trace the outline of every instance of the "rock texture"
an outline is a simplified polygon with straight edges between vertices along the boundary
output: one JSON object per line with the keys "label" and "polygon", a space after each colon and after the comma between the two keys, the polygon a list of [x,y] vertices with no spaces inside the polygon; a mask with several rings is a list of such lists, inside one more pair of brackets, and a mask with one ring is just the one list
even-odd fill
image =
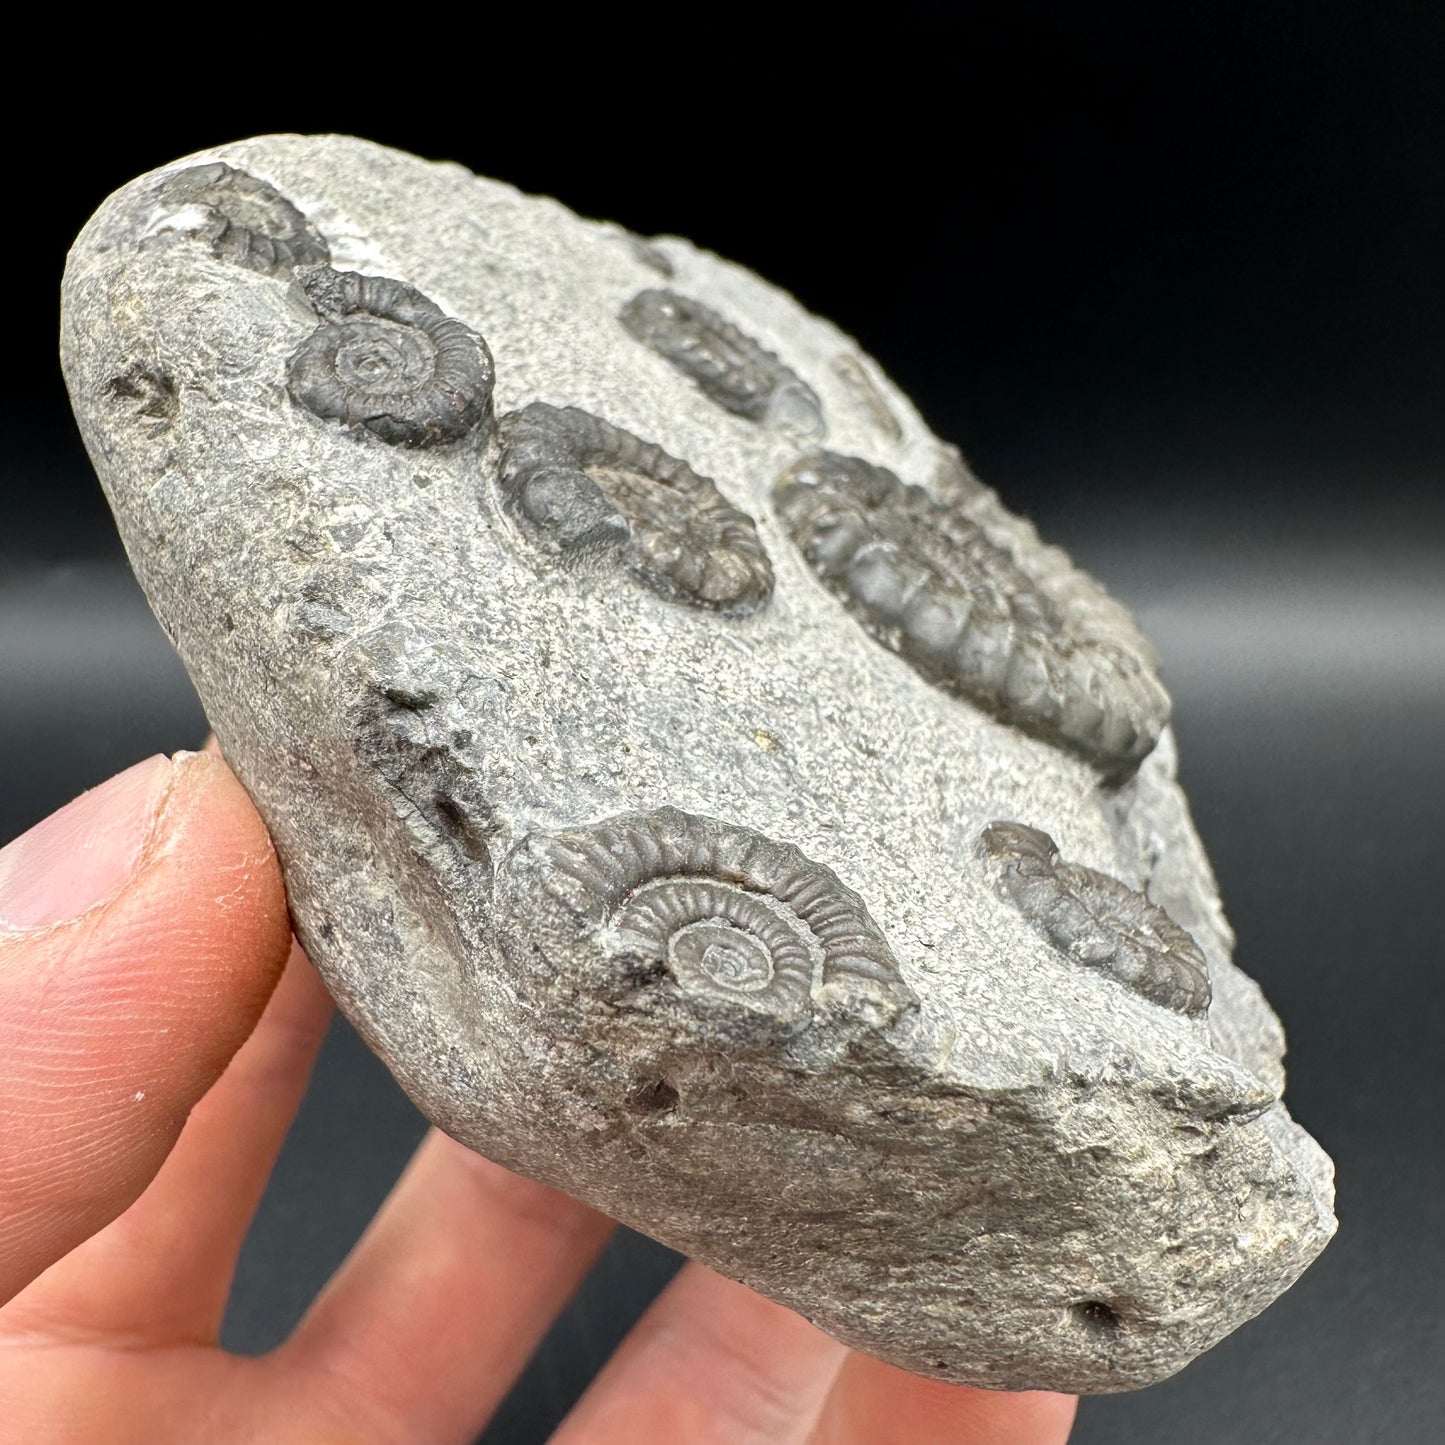
{"label": "rock texture", "polygon": [[186,661],[228,758],[264,813],[283,859],[298,933],[348,1014],[430,1119],[481,1152],[561,1188],[797,1309],[846,1342],[929,1376],[987,1386],[1110,1392],[1164,1378],[1266,1305],[1304,1270],[1333,1231],[1329,1161],[1283,1110],[1278,1021],[1230,958],[1232,939],[1174,776],[1174,751],[1152,653],[1122,608],[982,485],[848,338],[748,272],[671,237],[649,242],[503,186],[350,138],[268,137],[223,147],[141,178],[107,200],[76,243],[65,279],[64,364],[81,427],[152,605]]}

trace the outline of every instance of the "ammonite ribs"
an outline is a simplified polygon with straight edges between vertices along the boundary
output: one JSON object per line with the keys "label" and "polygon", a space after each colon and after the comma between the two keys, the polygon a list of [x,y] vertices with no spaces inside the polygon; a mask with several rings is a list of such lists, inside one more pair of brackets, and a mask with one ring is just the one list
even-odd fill
{"label": "ammonite ribs", "polygon": [[818,452],[794,465],[773,488],[778,511],[810,566],[878,641],[905,657],[923,676],[1029,732],[1078,752],[1111,778],[1127,776],[1153,747],[1168,717],[1168,698],[1154,678],[1132,625],[1120,624],[1121,608],[1108,615],[1113,627],[1104,631],[1089,606],[1096,587],[1080,587],[1081,608],[1071,607],[1074,569],[1058,549],[1035,547],[1027,561],[998,543],[959,506],[941,503],[919,486],[905,486],[893,472],[857,458]]}
{"label": "ammonite ribs", "polygon": [[1147,999],[1187,1015],[1203,1015],[1211,1000],[1211,985],[1205,956],[1189,934],[1143,894],[1109,875],[1084,866],[1062,861],[1050,835],[1017,822],[997,822],[985,829],[980,840],[986,857],[998,868],[1001,887],[1023,913],[1062,952],[1083,965],[1105,971]]}
{"label": "ammonite ribs", "polygon": [[819,437],[825,430],[820,403],[815,393],[773,354],[710,308],[670,290],[650,289],[638,293],[624,306],[619,319],[629,332],[695,382],[708,397],[730,412],[756,422],[771,422]]}
{"label": "ammonite ribs", "polygon": [[773,589],[773,569],[751,518],[725,500],[713,482],[661,449],[583,410],[534,403],[501,419],[502,460],[500,478],[504,498],[535,540],[561,557],[572,558],[600,551],[617,551],[644,582],[668,599],[725,612],[748,613],[765,603]]}
{"label": "ammonite ribs", "polygon": [[483,339],[413,288],[399,281],[320,268],[303,274],[301,284],[322,322],[291,357],[287,382],[293,399],[320,417],[359,427],[391,443],[420,448],[457,441],[478,427],[488,417],[494,377],[492,359]]}
{"label": "ammonite ribs", "polygon": [[272,276],[287,277],[295,268],[329,263],[328,245],[302,212],[269,184],[243,171],[218,162],[192,167],[170,175],[163,181],[159,195],[162,205],[177,211],[192,208],[198,214],[190,233],[207,240],[216,255]]}
{"label": "ammonite ribs", "polygon": [[873,1011],[886,1022],[917,1005],[880,930],[855,892],[792,845],[776,842],[750,829],[664,807],[651,812],[620,815],[586,827],[528,837],[508,861],[501,912],[504,947],[517,968],[606,986],[608,969],[624,964],[623,977],[636,981],[665,971],[694,1010],[737,1014],[786,1026],[802,1026],[821,1002]]}

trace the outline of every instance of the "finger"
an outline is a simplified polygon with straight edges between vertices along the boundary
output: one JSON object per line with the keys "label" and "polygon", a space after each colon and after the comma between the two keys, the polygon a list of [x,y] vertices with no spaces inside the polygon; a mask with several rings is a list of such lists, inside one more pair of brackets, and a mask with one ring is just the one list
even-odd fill
{"label": "finger", "polygon": [[846,1350],[796,1314],[696,1264],[688,1264],[658,1298],[555,1435],[553,1445],[646,1445],[686,1440],[691,1445],[773,1445],[808,1441]]}
{"label": "finger", "polygon": [[127,1208],[157,1173],[192,1107],[209,1088],[256,1023],[284,963],[290,939],[285,900],[275,855],[259,816],[222,761],[206,753],[149,759],[83,796],[0,852],[0,1303]]}
{"label": "finger", "polygon": [[329,1427],[361,1441],[425,1440],[430,1445],[471,1441],[500,1403],[554,1317],[583,1277],[612,1227],[609,1220],[566,1196],[510,1173],[435,1131],[427,1137],[366,1235],[277,1358],[309,1400],[317,1402]]}
{"label": "finger", "polygon": [[13,1301],[7,1321],[42,1331],[48,1323],[84,1320],[88,1330],[100,1334],[122,1333],[151,1342],[215,1342],[239,1251],[281,1143],[298,1106],[332,1011],[329,997],[298,945],[293,945],[289,964],[257,1027],[218,1080],[192,1112],[172,1152],[140,1198],[115,1221],[67,1255]]}
{"label": "finger", "polygon": [[1071,1430],[1077,1402],[1073,1397],[1045,1392],[1007,1393],[950,1385],[916,1376],[861,1354],[850,1353],[839,1375],[825,1407],[815,1438],[816,1445],[875,1445],[895,1441],[916,1445],[1065,1445]]}

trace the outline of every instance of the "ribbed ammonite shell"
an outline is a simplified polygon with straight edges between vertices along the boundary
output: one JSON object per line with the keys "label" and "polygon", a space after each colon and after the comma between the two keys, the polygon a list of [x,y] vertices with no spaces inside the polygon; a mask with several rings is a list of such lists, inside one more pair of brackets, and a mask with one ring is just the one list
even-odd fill
{"label": "ribbed ammonite shell", "polygon": [[493,360],[483,339],[415,289],[397,280],[321,268],[303,274],[301,284],[322,322],[290,358],[287,383],[293,399],[318,416],[362,428],[391,443],[419,448],[461,440],[488,418],[494,379]]}
{"label": "ribbed ammonite shell", "polygon": [[791,844],[776,842],[751,829],[667,808],[622,815],[577,829],[529,835],[507,860],[499,905],[505,951],[516,966],[533,976],[582,982],[606,993],[610,985],[645,990],[666,974],[695,1013],[792,1026],[803,1026],[816,1007],[830,1005],[862,1012],[873,1023],[889,1023],[917,1005],[881,932],[857,894]]}
{"label": "ribbed ammonite shell", "polygon": [[500,478],[503,495],[528,532],[548,550],[571,560],[591,552],[616,550],[643,581],[668,599],[727,612],[750,613],[769,599],[773,585],[773,569],[751,518],[725,500],[713,482],[658,447],[583,410],[534,403],[503,418],[498,428],[502,452]]}
{"label": "ribbed ammonite shell", "polygon": [[191,232],[207,240],[216,255],[272,276],[288,277],[295,268],[330,263],[328,246],[302,212],[269,184],[241,170],[218,162],[188,168],[165,178],[160,194],[163,205],[177,209],[194,206],[203,219]]}
{"label": "ribbed ammonite shell", "polygon": [[985,856],[998,866],[1001,887],[1030,921],[1044,933],[1059,950],[1086,966],[1103,970],[1153,1002],[1191,1016],[1204,1014],[1212,1000],[1207,960],[1191,936],[1142,893],[1111,876],[1085,866],[1062,861],[1052,837],[1040,830],[1014,822],[996,822],[985,829],[980,838]]}
{"label": "ribbed ammonite shell", "polygon": [[628,331],[696,383],[706,396],[728,411],[753,421],[773,423],[818,437],[825,431],[821,405],[814,391],[774,355],[706,305],[667,289],[647,289],[634,296],[623,308],[619,318]]}
{"label": "ribbed ammonite shell", "polygon": [[794,465],[774,486],[779,513],[812,569],[881,643],[905,657],[923,676],[1024,730],[1079,753],[1110,777],[1127,777],[1154,746],[1169,714],[1169,699],[1151,672],[1149,648],[1123,611],[1056,548],[1003,544],[969,509],[994,500],[984,488],[972,500],[938,501],[920,486],[904,485],[892,471],[856,458],[817,452]]}

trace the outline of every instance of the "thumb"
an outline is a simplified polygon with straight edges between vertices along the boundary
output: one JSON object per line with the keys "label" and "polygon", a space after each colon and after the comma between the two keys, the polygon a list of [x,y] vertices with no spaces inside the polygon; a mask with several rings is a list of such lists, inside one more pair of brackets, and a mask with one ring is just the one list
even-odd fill
{"label": "thumb", "polygon": [[131,1205],[161,1166],[188,1114],[254,1027],[288,954],[289,926],[279,867],[262,821],[223,761],[210,753],[148,758],[75,800],[0,851],[0,1303]]}

